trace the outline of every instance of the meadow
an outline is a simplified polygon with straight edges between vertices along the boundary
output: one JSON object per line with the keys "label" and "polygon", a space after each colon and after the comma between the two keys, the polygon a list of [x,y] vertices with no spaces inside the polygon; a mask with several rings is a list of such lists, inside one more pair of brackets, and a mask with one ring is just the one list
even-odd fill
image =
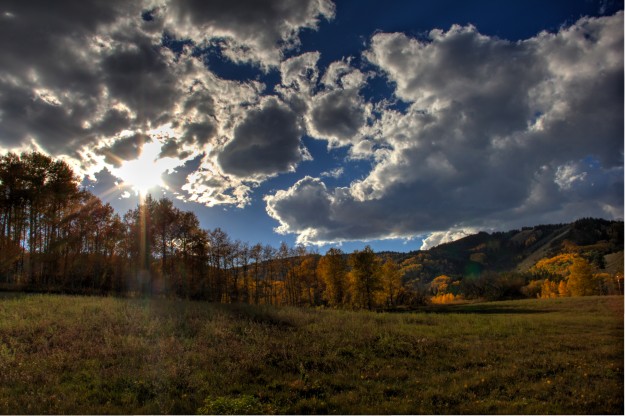
{"label": "meadow", "polygon": [[48,295],[0,294],[0,413],[18,414],[213,413],[247,413],[438,414],[442,413],[517,414],[623,414],[623,296],[539,299],[426,307],[414,312],[381,313],[322,309],[216,304],[178,300]]}

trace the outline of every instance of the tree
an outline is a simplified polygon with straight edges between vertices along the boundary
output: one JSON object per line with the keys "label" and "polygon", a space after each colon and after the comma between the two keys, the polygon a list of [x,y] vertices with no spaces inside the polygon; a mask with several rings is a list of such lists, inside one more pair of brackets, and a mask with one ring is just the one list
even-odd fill
{"label": "tree", "polygon": [[331,248],[319,261],[317,271],[325,285],[324,298],[330,306],[340,306],[344,305],[347,299],[347,265],[344,254],[341,249]]}
{"label": "tree", "polygon": [[193,275],[196,269],[196,262],[193,250],[193,241],[197,238],[200,231],[199,222],[195,214],[191,212],[179,212],[174,227],[174,239],[172,243],[175,248],[176,261],[173,282],[175,292],[180,296],[190,296],[194,290]]}
{"label": "tree", "polygon": [[260,302],[261,289],[260,286],[260,267],[262,260],[263,251],[263,247],[261,243],[258,243],[252,247],[250,251],[250,258],[254,261],[253,268],[254,297],[254,304],[258,305]]}
{"label": "tree", "polygon": [[241,270],[242,275],[241,300],[245,303],[250,303],[250,296],[251,288],[249,272],[249,266],[251,255],[251,248],[247,242],[239,242],[238,259],[238,263]]}
{"label": "tree", "polygon": [[548,279],[544,279],[541,289],[541,298],[554,298],[558,297],[559,294],[558,289],[558,284],[555,282]]}
{"label": "tree", "polygon": [[23,270],[23,260],[27,248],[23,237],[27,224],[26,220],[25,185],[26,166],[19,156],[13,153],[9,153],[0,157],[0,277],[4,277],[6,283],[15,283]]}
{"label": "tree", "polygon": [[445,294],[448,290],[451,283],[451,278],[446,275],[441,275],[434,278],[430,284],[432,295]]}
{"label": "tree", "polygon": [[378,291],[382,288],[379,275],[380,266],[380,262],[370,246],[366,246],[362,251],[355,250],[349,257],[349,264],[351,267],[350,277],[351,276],[353,296],[353,302],[355,306],[372,310],[375,305],[374,300]]}
{"label": "tree", "polygon": [[217,228],[209,233],[209,253],[211,276],[211,290],[215,301],[220,302],[227,300],[227,274],[225,271],[227,263],[227,257],[232,249],[232,244],[228,235],[221,228]]}
{"label": "tree", "polygon": [[167,260],[170,255],[173,255],[173,244],[175,229],[175,225],[180,219],[180,214],[178,209],[174,207],[172,201],[164,197],[150,205],[150,212],[152,220],[153,234],[155,241],[154,250],[156,256],[160,256],[161,262],[161,276],[164,281],[164,289],[167,290],[169,285],[168,280],[171,274],[172,266]]}
{"label": "tree", "polygon": [[533,298],[540,297],[541,290],[543,282],[543,280],[530,280],[527,285],[523,286],[520,291],[524,295],[528,297]]}
{"label": "tree", "polygon": [[586,296],[598,294],[598,286],[596,280],[594,279],[592,267],[589,262],[582,258],[576,258],[570,267],[570,271],[567,286],[571,296]]}
{"label": "tree", "polygon": [[263,283],[262,281],[264,287],[263,294],[265,298],[264,303],[276,304],[275,287],[274,283],[275,277],[275,268],[276,249],[267,243],[263,248],[262,255]]}
{"label": "tree", "polygon": [[319,305],[323,296],[323,288],[320,282],[318,267],[320,255],[307,252],[303,257],[295,269],[295,274],[298,280],[303,283],[305,292],[304,296],[309,306]]}
{"label": "tree", "polygon": [[556,278],[559,280],[560,278],[567,277],[570,271],[570,267],[576,259],[580,258],[577,254],[565,253],[549,258],[545,258],[538,261],[530,270],[535,276],[543,278]]}
{"label": "tree", "polygon": [[388,257],[382,265],[380,271],[380,275],[382,290],[382,302],[388,307],[394,307],[397,303],[397,298],[401,288],[401,281],[402,273],[397,263],[392,258]]}

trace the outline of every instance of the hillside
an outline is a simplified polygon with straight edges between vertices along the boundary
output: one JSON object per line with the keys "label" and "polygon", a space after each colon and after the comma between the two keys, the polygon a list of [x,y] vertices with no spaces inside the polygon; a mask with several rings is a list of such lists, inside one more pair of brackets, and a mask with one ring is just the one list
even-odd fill
{"label": "hillside", "polygon": [[490,233],[482,232],[423,251],[415,251],[408,253],[384,253],[404,265],[408,271],[406,279],[418,279],[423,282],[428,282],[442,274],[458,277],[478,274],[484,271],[502,272],[507,271],[525,272],[541,259],[565,253],[576,253],[587,259],[599,270],[604,270],[609,264],[609,273],[623,272],[622,253],[619,264],[617,253],[623,251],[623,222],[598,219],[581,219],[569,224],[539,225],[518,230]]}

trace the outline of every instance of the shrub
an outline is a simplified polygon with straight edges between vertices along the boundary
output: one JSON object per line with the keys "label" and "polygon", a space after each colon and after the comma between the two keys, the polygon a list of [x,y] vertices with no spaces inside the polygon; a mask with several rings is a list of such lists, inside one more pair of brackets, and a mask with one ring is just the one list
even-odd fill
{"label": "shrub", "polygon": [[530,298],[536,298],[540,296],[543,280],[531,280],[527,285],[521,288],[521,293]]}
{"label": "shrub", "polygon": [[215,398],[209,397],[205,399],[204,406],[198,409],[198,414],[258,414],[263,413],[261,405],[259,400],[253,396],[249,395],[242,395],[238,397],[233,397],[223,396]]}

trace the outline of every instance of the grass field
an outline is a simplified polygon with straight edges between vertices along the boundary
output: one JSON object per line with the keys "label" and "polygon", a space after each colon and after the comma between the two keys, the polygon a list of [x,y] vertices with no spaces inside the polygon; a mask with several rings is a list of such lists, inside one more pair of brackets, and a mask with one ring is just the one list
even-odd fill
{"label": "grass field", "polygon": [[6,295],[0,298],[0,413],[372,413],[542,413],[623,413],[623,297],[598,297],[511,301],[430,308],[418,313],[379,314],[364,312],[223,305],[174,300],[150,300],[42,295]]}

